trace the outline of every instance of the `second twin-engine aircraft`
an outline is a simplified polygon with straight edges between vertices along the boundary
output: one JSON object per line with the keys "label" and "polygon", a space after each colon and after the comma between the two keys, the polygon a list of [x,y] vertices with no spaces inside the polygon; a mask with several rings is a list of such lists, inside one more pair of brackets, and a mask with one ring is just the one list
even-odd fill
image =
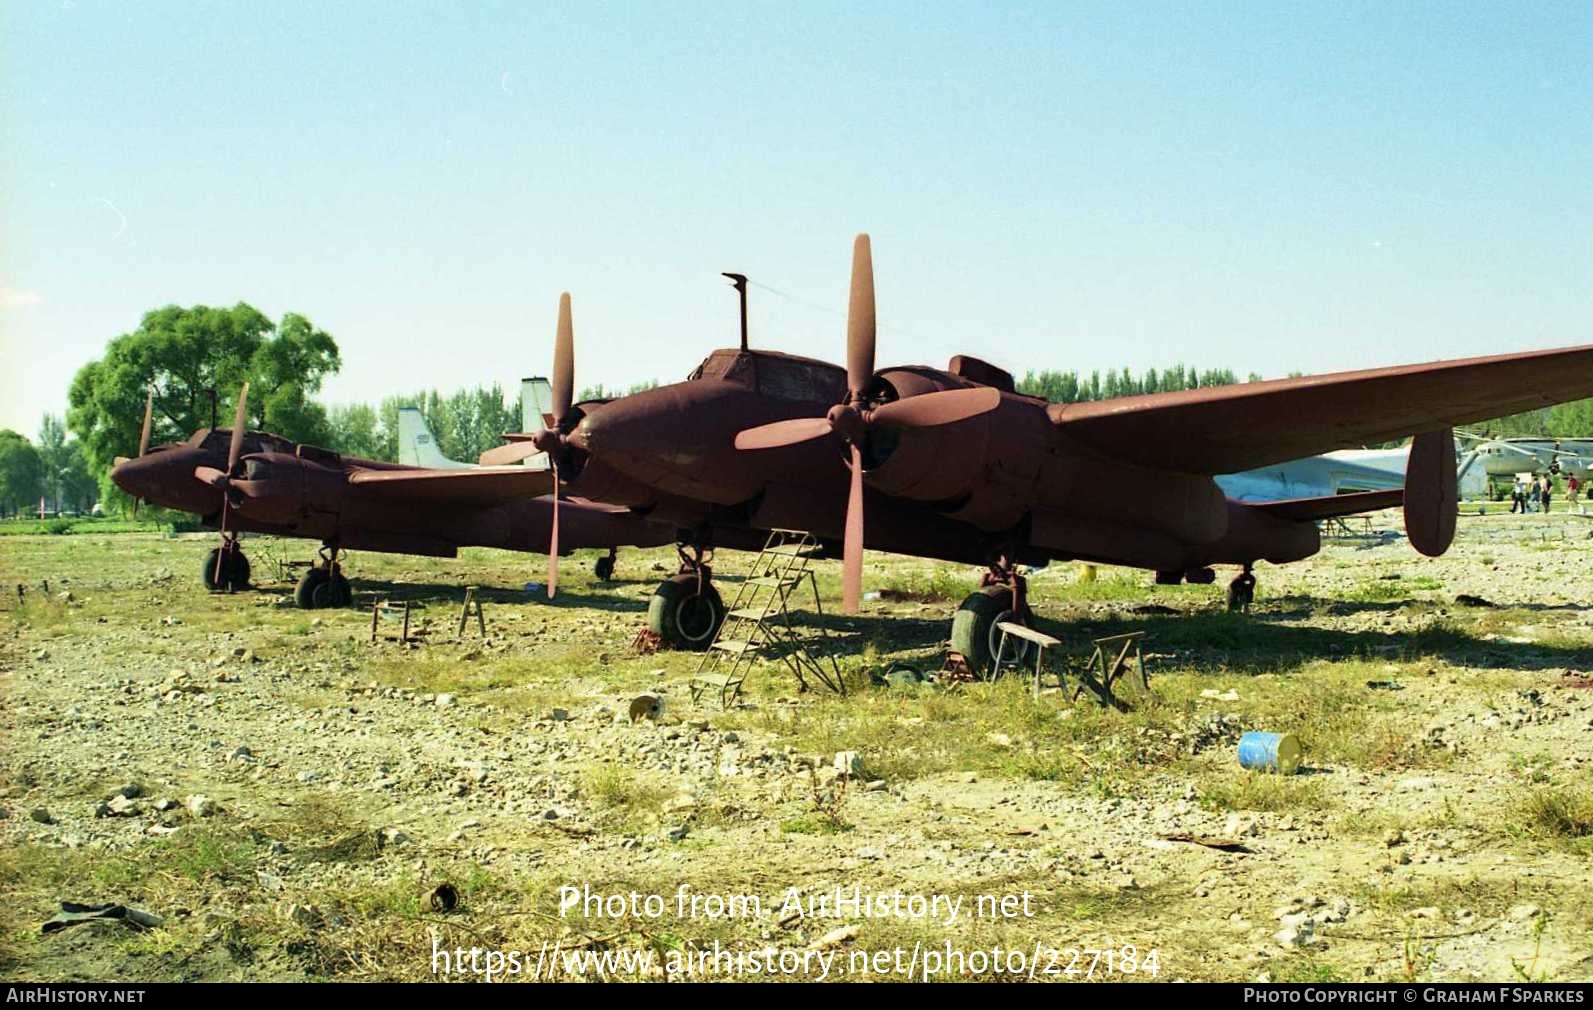
{"label": "second twin-engine aircraft", "polygon": [[343,456],[332,451],[244,428],[248,383],[243,384],[232,429],[202,428],[184,441],[150,447],[154,392],[147,399],[138,457],[119,459],[111,474],[116,485],[135,498],[198,515],[221,531],[221,542],[204,561],[203,576],[207,588],[242,587],[250,582],[250,567],[237,538],[241,531],[322,541],[321,561],[304,574],[295,594],[300,607],[311,608],[348,605],[352,592],[338,560],[343,549],[453,557],[462,546],[481,546],[550,553],[549,595],[555,592],[557,554],[584,547],[608,547],[611,553],[599,563],[599,576],[608,577],[617,545],[656,546],[672,542],[673,533],[624,508],[556,495],[556,481],[550,470],[520,465],[492,467],[412,466]]}

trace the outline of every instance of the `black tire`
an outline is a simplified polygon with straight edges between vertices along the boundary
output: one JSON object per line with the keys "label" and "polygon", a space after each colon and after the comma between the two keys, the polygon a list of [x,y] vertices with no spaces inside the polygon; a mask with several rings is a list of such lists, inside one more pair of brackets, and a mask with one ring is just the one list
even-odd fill
{"label": "black tire", "polygon": [[313,589],[312,598],[316,609],[338,609],[348,607],[352,601],[352,591],[348,580],[339,572],[335,572]]}
{"label": "black tire", "polygon": [[207,590],[214,592],[243,589],[249,585],[251,570],[247,557],[239,549],[231,551],[223,562],[220,580],[216,578],[217,557],[221,552],[221,547],[211,549],[206,555],[202,578],[203,584]]}
{"label": "black tire", "polygon": [[693,651],[705,651],[714,640],[725,617],[725,606],[716,589],[708,582],[702,583],[702,593],[698,593],[698,579],[691,575],[681,575],[661,583],[651,598],[648,613],[648,628],[673,647]]}
{"label": "black tire", "polygon": [[311,568],[301,579],[294,593],[295,602],[300,609],[316,609],[323,605],[318,598],[318,591],[324,587],[329,578],[328,572],[321,568]]}
{"label": "black tire", "polygon": [[[998,623],[1018,619],[1012,610],[1011,589],[994,585],[971,594],[961,603],[952,621],[951,648],[962,655],[974,671],[986,675],[992,671],[1001,633],[997,627]],[[1025,641],[1008,639],[1003,671],[1015,666],[1022,668],[1033,661],[1032,644]]]}
{"label": "black tire", "polygon": [[594,574],[600,581],[612,581],[615,564],[615,558],[605,555],[596,560],[594,567]]}
{"label": "black tire", "polygon": [[217,563],[217,557],[220,552],[220,548],[212,548],[205,557],[202,573],[202,581],[205,589],[213,592],[218,591],[225,579],[218,580],[216,571]]}

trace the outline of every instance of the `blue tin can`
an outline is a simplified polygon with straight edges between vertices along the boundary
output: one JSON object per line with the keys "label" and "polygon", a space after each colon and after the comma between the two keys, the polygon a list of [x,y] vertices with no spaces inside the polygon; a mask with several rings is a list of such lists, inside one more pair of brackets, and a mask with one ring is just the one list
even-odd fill
{"label": "blue tin can", "polygon": [[1252,770],[1276,772],[1283,774],[1293,774],[1299,769],[1302,747],[1294,734],[1281,734],[1257,731],[1243,733],[1238,744],[1238,759],[1242,767]]}

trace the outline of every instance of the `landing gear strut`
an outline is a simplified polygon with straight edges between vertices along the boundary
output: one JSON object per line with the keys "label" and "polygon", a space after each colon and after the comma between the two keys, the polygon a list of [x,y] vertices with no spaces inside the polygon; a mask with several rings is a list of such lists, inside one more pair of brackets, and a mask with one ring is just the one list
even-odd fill
{"label": "landing gear strut", "polygon": [[[963,600],[953,618],[951,640],[951,650],[962,654],[972,670],[983,671],[993,666],[1001,635],[999,623],[1011,621],[1030,627],[1033,617],[1026,600],[1026,581],[1006,554],[1001,554],[981,578],[981,588]],[[1008,655],[1021,666],[1030,659],[1031,644],[1013,639],[1008,642]]]}
{"label": "landing gear strut", "polygon": [[714,640],[725,616],[725,604],[711,582],[712,549],[697,545],[688,548],[682,545],[677,547],[681,562],[678,573],[658,586],[651,600],[648,613],[648,629],[673,647],[695,651],[705,651]]}
{"label": "landing gear strut", "polygon": [[611,547],[607,555],[598,559],[594,565],[594,574],[601,581],[612,581],[617,554],[617,549]]}
{"label": "landing gear strut", "polygon": [[1231,612],[1247,612],[1253,602],[1256,579],[1252,571],[1252,565],[1247,563],[1240,574],[1233,579],[1228,588],[1227,608]]}
{"label": "landing gear strut", "polygon": [[250,565],[238,542],[237,536],[224,534],[222,545],[207,553],[202,574],[203,585],[210,591],[232,591],[245,588],[250,584]]}
{"label": "landing gear strut", "polygon": [[295,592],[295,602],[302,609],[323,609],[349,606],[352,601],[352,592],[348,580],[343,575],[338,561],[339,549],[334,545],[329,544],[322,547],[319,552],[320,561],[304,574]]}

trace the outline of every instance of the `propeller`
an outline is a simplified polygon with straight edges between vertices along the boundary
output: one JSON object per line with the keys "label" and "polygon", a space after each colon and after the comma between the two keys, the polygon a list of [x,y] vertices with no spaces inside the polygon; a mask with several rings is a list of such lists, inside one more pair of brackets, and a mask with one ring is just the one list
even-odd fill
{"label": "propeller", "polygon": [[564,446],[564,429],[570,420],[574,395],[574,343],[570,296],[566,291],[560,298],[554,349],[552,384],[552,425],[528,436],[522,433],[511,436],[512,441],[482,453],[479,458],[481,465],[506,465],[518,463],[537,453],[547,453],[554,482],[547,584],[549,600],[556,596],[557,582],[559,531],[558,455]]}
{"label": "propeller", "polygon": [[511,440],[507,444],[490,449],[480,455],[479,462],[483,465],[505,465],[518,463],[539,452],[551,452],[562,445],[561,426],[572,407],[574,391],[574,354],[570,296],[567,292],[561,294],[554,350],[554,367],[552,379],[552,425],[533,434],[517,433],[505,437]]}
{"label": "propeller", "polygon": [[239,392],[229,446],[226,471],[207,466],[195,467],[194,476],[208,485],[222,490],[222,501],[220,515],[221,548],[218,552],[213,581],[218,586],[222,581],[222,568],[227,555],[227,515],[231,506],[230,491],[232,477],[242,453],[246,419],[248,383],[244,381]]}
{"label": "propeller", "polygon": [[[153,404],[153,385],[147,389],[146,401],[137,456],[133,458],[140,458],[147,453],[151,437]],[[142,499],[135,496],[133,504],[133,519],[137,520]],[[128,457],[115,457],[114,466],[128,461]]]}
{"label": "propeller", "polygon": [[993,387],[975,387],[934,392],[881,403],[875,403],[876,308],[870,237],[859,233],[854,242],[848,313],[846,358],[848,393],[846,401],[831,408],[825,417],[789,419],[746,429],[735,435],[735,448],[749,451],[791,446],[835,433],[848,444],[847,465],[851,472],[843,547],[843,611],[856,615],[860,599],[864,523],[862,442],[872,427],[893,430],[935,427],[955,423],[995,410],[1001,403],[1001,392]]}
{"label": "propeller", "polygon": [[574,341],[570,294],[561,293],[554,349],[554,364],[552,378],[552,413],[554,425],[537,433],[530,444],[538,450],[547,452],[554,479],[550,543],[548,559],[548,599],[556,598],[559,551],[559,522],[560,500],[558,485],[558,452],[563,446],[562,427],[572,411],[574,390]]}

